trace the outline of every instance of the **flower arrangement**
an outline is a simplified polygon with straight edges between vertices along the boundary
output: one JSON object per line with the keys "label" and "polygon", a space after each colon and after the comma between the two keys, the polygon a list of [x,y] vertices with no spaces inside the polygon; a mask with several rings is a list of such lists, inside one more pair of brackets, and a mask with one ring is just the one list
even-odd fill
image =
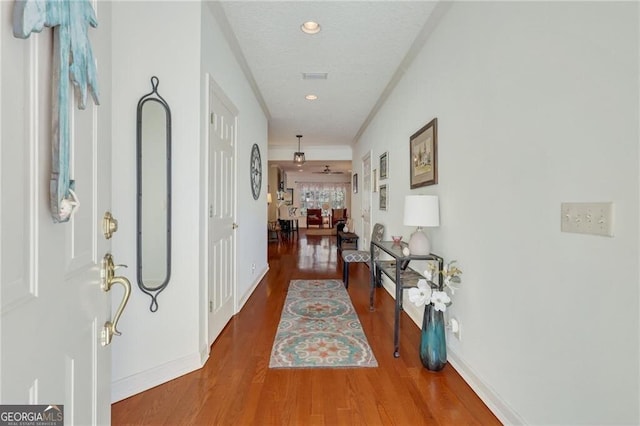
{"label": "flower arrangement", "polygon": [[[417,287],[410,288],[408,291],[410,301],[417,307],[428,304],[432,304],[436,311],[440,311],[444,312],[451,303],[451,299],[446,291],[447,287],[453,296],[458,289],[455,285],[461,282],[460,276],[463,272],[457,267],[455,259],[443,266],[443,268],[440,272],[435,262],[430,262],[428,268],[424,273],[425,279],[420,279],[417,284]],[[433,280],[438,274],[442,274],[442,285],[435,284]]]}

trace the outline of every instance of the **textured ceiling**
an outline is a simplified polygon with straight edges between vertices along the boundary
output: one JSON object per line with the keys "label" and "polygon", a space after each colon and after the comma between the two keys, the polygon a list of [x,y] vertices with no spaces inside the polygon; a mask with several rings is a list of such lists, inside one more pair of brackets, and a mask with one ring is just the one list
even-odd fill
{"label": "textured ceiling", "polygon": [[[425,1],[386,1],[229,1],[220,3],[270,116],[268,142],[270,147],[289,145],[297,148],[296,134],[303,134],[303,146],[351,145],[354,140],[420,34],[435,6],[435,2]],[[320,23],[321,31],[314,35],[307,35],[300,30],[300,25],[309,19]],[[303,80],[302,76],[304,72],[328,73],[328,80]],[[319,96],[317,101],[307,101],[304,96],[311,93]]]}

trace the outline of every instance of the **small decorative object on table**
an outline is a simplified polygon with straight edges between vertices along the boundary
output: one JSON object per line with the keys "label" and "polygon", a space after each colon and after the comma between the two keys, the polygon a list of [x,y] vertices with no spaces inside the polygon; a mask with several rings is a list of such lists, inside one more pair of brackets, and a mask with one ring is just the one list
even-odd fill
{"label": "small decorative object on table", "polygon": [[[438,271],[436,264],[430,263],[428,269],[423,273],[426,278],[418,281],[418,286],[409,289],[409,300],[417,306],[425,305],[421,334],[420,349],[420,356],[423,366],[432,371],[438,371],[445,367],[446,361],[446,348],[444,314],[446,307],[451,304],[451,299],[446,291],[447,287],[453,296],[457,288],[453,285],[462,282],[459,276],[463,272],[455,265],[456,261],[454,260],[443,266],[443,271]],[[442,274],[443,280],[437,280],[441,285],[435,284],[433,280],[438,274]]]}
{"label": "small decorative object on table", "polygon": [[393,243],[396,245],[399,245],[403,237],[401,236],[392,236]]}

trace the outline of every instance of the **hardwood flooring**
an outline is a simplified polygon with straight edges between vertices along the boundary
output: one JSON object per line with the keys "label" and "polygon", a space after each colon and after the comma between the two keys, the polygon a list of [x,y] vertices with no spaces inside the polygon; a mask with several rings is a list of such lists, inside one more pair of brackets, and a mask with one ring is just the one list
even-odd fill
{"label": "hardwood flooring", "polygon": [[341,278],[342,263],[337,254],[335,236],[307,236],[302,229],[299,237],[269,244],[269,271],[241,311],[232,319],[212,346],[209,360],[203,368],[112,405],[112,424],[117,425],[488,425],[501,424],[497,419],[449,364],[440,372],[431,372],[422,367],[418,354],[419,329],[404,313],[402,318],[400,358],[393,358],[393,300],[382,288],[376,291],[376,311],[370,312],[368,306],[369,269],[363,264],[352,264],[348,291],[378,362],[379,368],[339,369],[268,369],[269,357],[289,281],[300,278]]}

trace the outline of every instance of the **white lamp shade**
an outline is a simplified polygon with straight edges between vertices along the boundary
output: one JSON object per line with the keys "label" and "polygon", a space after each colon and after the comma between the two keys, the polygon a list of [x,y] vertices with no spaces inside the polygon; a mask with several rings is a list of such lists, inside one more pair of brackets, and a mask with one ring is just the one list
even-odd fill
{"label": "white lamp shade", "polygon": [[404,216],[403,224],[407,226],[428,227],[436,227],[440,225],[439,214],[439,201],[438,196],[432,195],[409,195],[405,197]]}

